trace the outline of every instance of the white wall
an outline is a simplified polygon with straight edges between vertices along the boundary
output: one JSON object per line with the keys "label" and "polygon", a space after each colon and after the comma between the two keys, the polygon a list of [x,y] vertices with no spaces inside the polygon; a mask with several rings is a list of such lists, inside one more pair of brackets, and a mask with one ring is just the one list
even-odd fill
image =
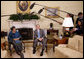
{"label": "white wall", "polygon": [[[83,1],[31,1],[31,4],[35,2],[38,4],[44,5],[50,7],[60,7],[60,10],[66,11],[77,15],[79,11],[80,13],[80,11],[83,12]],[[5,15],[14,14],[18,13],[16,11],[16,1],[1,1],[1,15]],[[55,30],[56,29],[59,29],[60,31],[60,35],[62,32],[62,26],[57,23],[53,21],[48,19],[41,16],[40,20],[37,22],[40,24],[41,28],[45,29],[43,28],[48,29],[49,27],[49,25],[52,21],[54,25]],[[9,17],[9,16],[5,17],[1,17],[1,30],[8,31],[9,30],[9,26],[7,21]],[[37,12],[43,7],[35,5],[35,7],[30,11],[32,12],[33,11]],[[66,13],[60,12],[60,16],[65,17],[66,17]],[[58,21],[63,22],[63,19],[59,18],[53,18]],[[45,15],[45,10],[40,14]]]}

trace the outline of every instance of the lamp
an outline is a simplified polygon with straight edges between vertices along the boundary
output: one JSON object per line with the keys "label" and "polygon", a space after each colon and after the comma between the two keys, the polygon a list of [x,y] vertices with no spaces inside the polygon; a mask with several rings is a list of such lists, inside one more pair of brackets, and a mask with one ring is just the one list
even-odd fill
{"label": "lamp", "polygon": [[72,27],[74,27],[74,25],[71,17],[66,17],[63,22],[62,26],[63,26],[65,30],[64,34],[66,34],[64,35],[69,37],[70,36],[70,32],[69,28]]}
{"label": "lamp", "polygon": [[66,17],[63,22],[62,26],[65,27],[74,27],[73,22],[71,17]]}

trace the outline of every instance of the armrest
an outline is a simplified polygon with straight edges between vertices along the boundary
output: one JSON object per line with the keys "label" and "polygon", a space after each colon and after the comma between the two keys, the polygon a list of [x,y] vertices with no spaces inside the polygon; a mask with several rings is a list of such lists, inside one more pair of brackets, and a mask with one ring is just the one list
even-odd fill
{"label": "armrest", "polygon": [[69,45],[65,44],[59,44],[58,47],[62,47],[65,48]]}

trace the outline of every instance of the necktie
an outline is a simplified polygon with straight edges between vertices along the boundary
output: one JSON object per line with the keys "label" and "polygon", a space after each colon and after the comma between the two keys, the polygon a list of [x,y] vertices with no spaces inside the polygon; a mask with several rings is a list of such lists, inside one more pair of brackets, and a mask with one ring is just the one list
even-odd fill
{"label": "necktie", "polygon": [[40,31],[38,29],[38,38],[40,38]]}

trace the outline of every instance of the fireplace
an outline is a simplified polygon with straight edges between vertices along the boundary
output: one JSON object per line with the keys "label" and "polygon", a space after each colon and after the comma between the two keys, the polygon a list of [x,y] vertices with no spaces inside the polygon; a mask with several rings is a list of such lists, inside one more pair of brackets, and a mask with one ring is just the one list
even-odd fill
{"label": "fireplace", "polygon": [[33,28],[17,28],[17,29],[20,33],[22,37],[22,40],[33,40]]}
{"label": "fireplace", "polygon": [[35,20],[32,19],[31,21],[27,20],[23,20],[22,22],[20,21],[13,21],[9,20],[8,23],[9,21],[9,27],[12,28],[10,27],[15,26],[18,31],[19,29],[19,31],[21,35],[23,40],[29,40],[33,39],[33,32],[36,28],[35,27],[36,24],[38,24],[38,21],[34,19]]}

